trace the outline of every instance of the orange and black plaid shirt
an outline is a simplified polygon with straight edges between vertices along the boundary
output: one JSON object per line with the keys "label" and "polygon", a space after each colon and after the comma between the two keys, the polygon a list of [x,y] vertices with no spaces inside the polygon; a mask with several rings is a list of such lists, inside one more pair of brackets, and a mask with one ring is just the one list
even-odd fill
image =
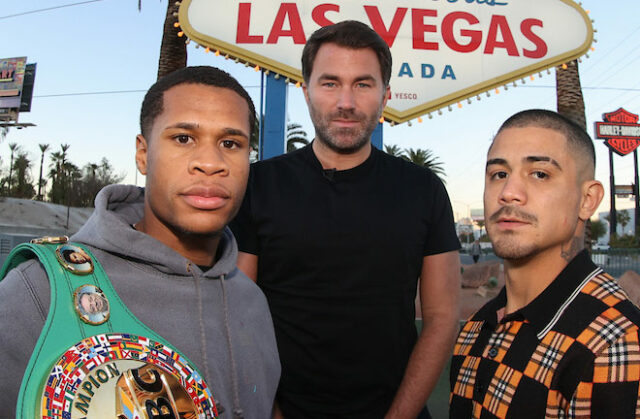
{"label": "orange and black plaid shirt", "polygon": [[554,281],[530,304],[498,321],[497,312],[506,305],[505,289],[476,313],[463,327],[456,342],[451,368],[450,418],[640,418],[640,351],[639,338],[640,310],[630,301],[614,279],[593,264],[586,250],[575,257]]}

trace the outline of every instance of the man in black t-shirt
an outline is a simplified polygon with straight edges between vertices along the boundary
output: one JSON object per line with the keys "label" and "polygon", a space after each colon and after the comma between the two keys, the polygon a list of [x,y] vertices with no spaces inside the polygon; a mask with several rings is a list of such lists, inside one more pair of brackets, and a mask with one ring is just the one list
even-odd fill
{"label": "man in black t-shirt", "polygon": [[[391,56],[386,43],[370,28],[359,22],[349,21],[319,29],[309,38],[302,56],[304,92],[317,135],[311,145],[292,153],[253,164],[243,205],[232,226],[240,247],[238,266],[261,287],[268,299],[275,326],[282,367],[276,414],[289,418],[429,417],[424,406],[451,352],[458,319],[459,255],[450,202],[442,182],[430,171],[372,148],[370,140],[389,95]],[[424,326],[419,338],[416,333],[414,304],[418,278]]]}

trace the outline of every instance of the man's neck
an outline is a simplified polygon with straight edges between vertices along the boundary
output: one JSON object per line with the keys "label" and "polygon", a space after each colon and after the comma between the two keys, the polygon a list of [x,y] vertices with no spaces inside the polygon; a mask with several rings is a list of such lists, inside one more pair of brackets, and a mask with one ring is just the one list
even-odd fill
{"label": "man's neck", "polygon": [[316,138],[312,144],[312,150],[324,169],[347,170],[358,166],[368,159],[371,153],[371,143],[367,142],[362,148],[352,153],[346,154],[339,153],[331,149]]}
{"label": "man's neck", "polygon": [[210,236],[190,234],[177,234],[164,225],[151,227],[144,219],[134,225],[134,229],[149,235],[172,249],[195,264],[201,266],[212,266],[215,262],[217,252],[220,241],[220,235],[210,235]]}
{"label": "man's neck", "polygon": [[561,249],[557,248],[552,248],[525,259],[513,260],[504,260],[504,270],[507,300],[505,310],[506,314],[510,314],[524,307],[530,303],[548,287],[557,277],[573,258],[578,253],[573,253],[569,255]]}

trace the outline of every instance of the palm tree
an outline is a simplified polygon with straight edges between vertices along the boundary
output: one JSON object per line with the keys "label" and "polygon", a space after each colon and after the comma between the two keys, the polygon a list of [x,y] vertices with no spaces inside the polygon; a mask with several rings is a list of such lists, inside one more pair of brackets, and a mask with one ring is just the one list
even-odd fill
{"label": "palm tree", "polygon": [[479,219],[475,221],[476,225],[478,225],[479,228],[480,226],[481,231],[480,236],[481,238],[484,234],[484,231],[483,231],[485,224],[485,220],[483,219]]}
{"label": "palm tree", "polygon": [[298,145],[302,145],[303,146],[309,144],[309,142],[307,138],[307,134],[300,124],[296,123],[287,123],[286,145],[287,153],[294,151],[299,148]]}
{"label": "palm tree", "polygon": [[43,184],[43,164],[45,153],[49,148],[49,144],[39,144],[39,147],[41,151],[41,157],[39,175],[38,186],[37,199],[41,201],[43,197],[41,192]]}
{"label": "palm tree", "polygon": [[70,146],[69,144],[62,144],[60,145],[62,152],[62,164],[63,166],[66,161],[66,153]]}
{"label": "palm tree", "polygon": [[173,16],[179,11],[179,1],[168,0],[168,6],[164,24],[158,68],[158,79],[178,69],[185,67],[187,63],[187,50],[184,38],[177,37],[177,29],[173,26],[178,20],[177,16]]}
{"label": "palm tree", "polygon": [[623,230],[630,221],[630,217],[629,212],[625,211],[621,211],[617,213],[618,217],[618,221],[621,225]]}
{"label": "palm tree", "polygon": [[556,68],[557,102],[557,109],[559,113],[573,121],[586,130],[586,121],[584,101],[579,74],[578,61],[573,61],[567,64],[567,68],[559,67]]}
{"label": "palm tree", "polygon": [[13,189],[11,196],[15,197],[28,199],[32,198],[35,192],[33,185],[31,183],[31,177],[29,173],[31,162],[25,152],[18,152],[14,165],[16,170],[16,185]]}
{"label": "palm tree", "polygon": [[599,219],[591,222],[591,226],[592,240],[595,242],[597,242],[601,236],[602,238],[606,233],[606,227],[603,221]]}
{"label": "palm tree", "polygon": [[18,149],[19,148],[17,143],[9,143],[9,147],[11,152],[10,157],[10,168],[8,184],[8,190],[9,196],[11,193],[12,181],[12,177],[14,158],[14,154]]}
{"label": "palm tree", "polygon": [[430,149],[414,149],[410,148],[404,150],[404,154],[402,157],[406,160],[423,167],[429,168],[435,174],[445,183],[444,177],[445,175],[443,165],[433,153]]}
{"label": "palm tree", "polygon": [[64,193],[64,169],[66,156],[63,152],[57,151],[59,152],[53,152],[50,157],[50,166],[49,177],[51,180],[51,186],[49,190],[49,201],[56,203],[63,203]]}
{"label": "palm tree", "polygon": [[[621,225],[622,227],[623,234],[624,234],[624,230],[627,224],[629,223],[631,219],[629,213],[626,211],[620,211],[616,210],[616,218],[617,224]],[[611,224],[610,216],[608,214],[604,216],[604,219]],[[617,235],[617,232],[613,232],[616,233]]]}
{"label": "palm tree", "polygon": [[404,150],[403,150],[397,145],[385,145],[384,147],[386,153],[396,157],[403,157],[404,155]]}
{"label": "palm tree", "polygon": [[[578,62],[575,60],[566,65],[566,69],[561,66],[556,67],[557,111],[573,121],[586,130],[586,121],[584,99],[580,80]],[[592,240],[591,227],[591,221],[587,220],[585,227],[585,247],[591,251]]]}
{"label": "palm tree", "polygon": [[68,205],[70,196],[69,191],[69,168],[66,159],[66,155],[67,151],[71,146],[68,144],[60,144],[62,157],[61,166],[61,180],[62,200],[60,203]]}
{"label": "palm tree", "polygon": [[[177,36],[178,29],[173,25],[178,21],[177,14],[179,9],[180,3],[173,0],[168,0],[167,10],[163,27],[163,31],[159,58],[157,78],[160,79],[161,77],[186,66],[187,60],[187,51],[185,39]],[[138,0],[138,10],[141,10],[141,0]]]}
{"label": "palm tree", "polygon": [[88,163],[85,167],[85,174],[86,182],[86,187],[88,195],[83,203],[83,206],[91,205],[100,187],[96,175],[96,171],[101,167],[95,163]]}

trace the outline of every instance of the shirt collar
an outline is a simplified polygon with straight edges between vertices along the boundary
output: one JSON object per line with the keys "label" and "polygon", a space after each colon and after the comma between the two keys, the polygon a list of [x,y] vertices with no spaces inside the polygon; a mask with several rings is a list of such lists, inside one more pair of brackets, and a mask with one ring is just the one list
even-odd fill
{"label": "shirt collar", "polygon": [[[355,167],[344,170],[334,171],[331,178],[338,180],[345,180],[368,176],[378,156],[383,152],[372,145],[370,154],[365,161]],[[312,146],[315,139],[313,141],[301,149],[303,154],[313,167],[320,172],[326,172],[323,168],[314,151]]]}
{"label": "shirt collar", "polygon": [[[542,339],[547,332],[553,327],[566,308],[575,298],[586,282],[602,271],[592,261],[587,250],[583,250],[572,259],[569,263],[549,286],[529,304],[517,311],[506,316],[502,321],[507,321],[516,319],[528,321],[536,332],[538,339]],[[503,287],[499,294],[487,304],[474,316],[473,320],[482,320],[491,324],[497,325],[497,311],[506,306],[506,289]]]}

